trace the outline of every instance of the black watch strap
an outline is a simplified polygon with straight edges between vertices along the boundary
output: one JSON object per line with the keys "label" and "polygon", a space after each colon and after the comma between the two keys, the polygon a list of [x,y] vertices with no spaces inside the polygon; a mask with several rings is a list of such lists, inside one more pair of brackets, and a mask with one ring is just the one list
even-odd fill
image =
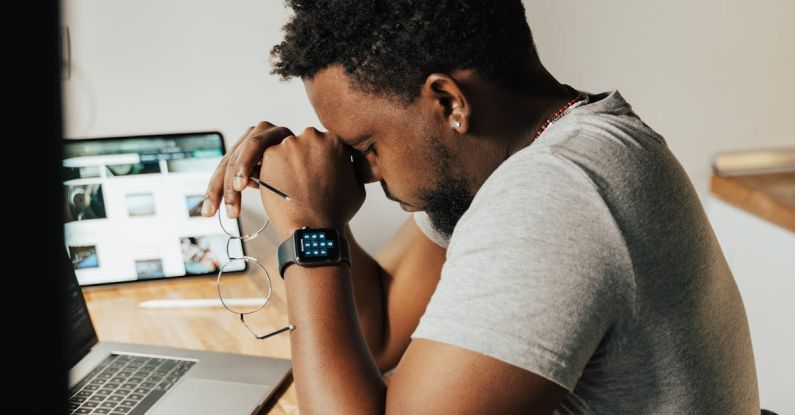
{"label": "black watch strap", "polygon": [[292,264],[296,263],[294,243],[294,235],[292,235],[281,243],[278,248],[277,252],[277,256],[280,274],[283,280],[284,278],[284,272],[287,267]]}

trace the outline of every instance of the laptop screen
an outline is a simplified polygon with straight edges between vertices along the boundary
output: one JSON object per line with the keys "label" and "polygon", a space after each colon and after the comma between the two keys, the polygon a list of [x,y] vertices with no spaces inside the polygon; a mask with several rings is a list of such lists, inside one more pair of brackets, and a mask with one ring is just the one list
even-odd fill
{"label": "laptop screen", "polygon": [[86,305],[82,292],[77,280],[69,257],[66,253],[61,256],[66,263],[63,269],[66,274],[66,299],[67,313],[65,321],[67,325],[66,337],[67,343],[67,348],[68,368],[72,367],[89,352],[91,347],[97,343],[97,338]]}
{"label": "laptop screen", "polygon": [[[227,260],[227,239],[216,217],[204,218],[200,212],[208,182],[224,153],[223,138],[219,132],[105,138],[85,140],[65,140],[63,167],[64,173],[65,245],[81,286],[184,276],[214,274]],[[243,254],[242,242],[236,239],[230,242],[229,252],[236,256]],[[225,227],[231,231],[239,231],[238,222],[221,215]],[[240,261],[224,271],[243,271],[245,263]]]}

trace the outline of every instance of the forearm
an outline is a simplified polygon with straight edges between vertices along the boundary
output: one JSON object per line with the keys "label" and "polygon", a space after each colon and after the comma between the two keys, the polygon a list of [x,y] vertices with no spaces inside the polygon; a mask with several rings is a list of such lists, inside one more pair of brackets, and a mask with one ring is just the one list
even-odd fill
{"label": "forearm", "polygon": [[297,327],[291,333],[291,349],[298,400],[302,414],[326,413],[365,414],[383,413],[386,395],[386,386],[365,341],[356,312],[354,289],[349,269],[346,265],[310,268],[291,266],[286,269],[285,276],[287,291],[289,320]]}
{"label": "forearm", "polygon": [[379,368],[383,372],[395,367],[411,341],[411,336],[437,284],[445,258],[446,251],[427,238],[417,226],[413,218],[408,218],[384,248],[379,252],[377,261],[365,253],[354,241],[349,229],[345,229],[345,235],[351,243],[353,267],[351,272],[359,318],[364,335]]}
{"label": "forearm", "polygon": [[384,271],[376,261],[359,246],[351,232],[350,227],[346,225],[345,232],[345,238],[349,241],[352,264],[350,274],[353,287],[356,310],[362,333],[371,352],[381,367],[381,363],[379,357],[385,345],[386,329],[384,277]]}

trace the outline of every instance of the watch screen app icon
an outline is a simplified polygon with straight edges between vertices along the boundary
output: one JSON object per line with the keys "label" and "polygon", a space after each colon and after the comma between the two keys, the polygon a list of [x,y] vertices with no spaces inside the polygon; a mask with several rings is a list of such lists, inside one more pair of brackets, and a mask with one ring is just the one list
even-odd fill
{"label": "watch screen app icon", "polygon": [[300,240],[300,245],[299,254],[302,258],[307,260],[316,259],[322,260],[331,258],[334,254],[331,250],[337,246],[333,235],[329,235],[327,231],[321,230],[304,230],[298,239]]}

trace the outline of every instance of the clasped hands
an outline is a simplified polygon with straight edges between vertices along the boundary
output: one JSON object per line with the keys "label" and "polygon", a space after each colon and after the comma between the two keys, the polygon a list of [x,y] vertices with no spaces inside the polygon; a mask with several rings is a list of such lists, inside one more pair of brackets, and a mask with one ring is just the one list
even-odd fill
{"label": "clasped hands", "polygon": [[365,192],[360,172],[364,162],[354,149],[346,145],[335,135],[308,128],[296,136],[289,129],[261,121],[256,127],[250,127],[223,158],[210,179],[202,209],[202,216],[214,216],[223,199],[227,215],[231,218],[239,217],[241,193],[247,186],[258,187],[249,177],[256,177],[289,195],[291,200],[286,200],[269,190],[261,188],[260,193],[263,205],[280,241],[287,239],[295,230],[305,226],[313,228],[335,228],[342,234],[346,225],[360,208],[365,198]]}

